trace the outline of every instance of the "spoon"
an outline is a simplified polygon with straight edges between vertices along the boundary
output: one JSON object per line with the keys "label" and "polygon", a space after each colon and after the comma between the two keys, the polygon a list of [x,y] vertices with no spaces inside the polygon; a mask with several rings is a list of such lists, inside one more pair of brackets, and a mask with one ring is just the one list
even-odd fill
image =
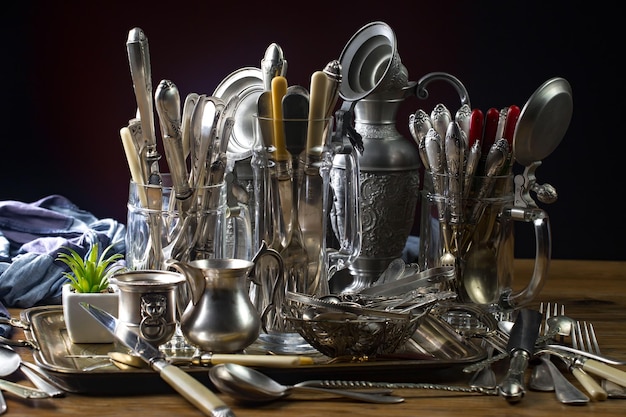
{"label": "spoon", "polygon": [[221,391],[240,401],[247,402],[266,402],[276,400],[287,396],[292,393],[297,391],[320,392],[337,395],[356,400],[373,403],[389,404],[403,402],[403,398],[401,397],[343,390],[306,386],[298,384],[291,386],[283,385],[262,373],[251,368],[231,363],[216,365],[210,369],[209,376],[213,384]]}
{"label": "spoon", "polygon": [[448,225],[446,213],[446,206],[443,198],[445,185],[444,170],[445,161],[444,156],[444,146],[442,137],[434,127],[431,127],[426,134],[424,142],[425,153],[433,182],[433,187],[435,202],[437,206],[443,243],[443,253],[440,259],[440,266],[456,266],[456,256],[450,252],[450,247]]}
{"label": "spoon", "polygon": [[[473,386],[487,388],[497,388],[497,379],[494,371],[491,366],[486,366],[476,372],[470,380],[468,385]],[[491,344],[487,348],[487,359],[491,358],[493,354],[494,348]]]}
{"label": "spoon", "polygon": [[32,365],[22,361],[18,353],[13,350],[12,348],[6,345],[0,345],[0,377],[6,376],[11,374],[19,368],[39,390],[44,392],[51,397],[57,397],[64,396],[65,392],[61,390],[46,380],[35,371],[28,367]]}

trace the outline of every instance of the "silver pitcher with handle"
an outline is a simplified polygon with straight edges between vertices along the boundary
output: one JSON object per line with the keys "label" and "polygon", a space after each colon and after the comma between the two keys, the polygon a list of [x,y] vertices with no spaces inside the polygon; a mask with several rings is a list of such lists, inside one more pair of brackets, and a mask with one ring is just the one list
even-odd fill
{"label": "silver pitcher with handle", "polygon": [[189,293],[189,299],[180,319],[181,331],[188,342],[203,351],[215,353],[234,353],[242,351],[256,340],[261,330],[261,317],[248,294],[249,281],[254,279],[255,269],[259,260],[267,256],[274,258],[279,266],[275,270],[274,282],[279,281],[283,274],[282,261],[277,252],[263,244],[252,260],[236,259],[202,259],[186,263],[171,259],[166,262],[168,266],[184,275]]}
{"label": "silver pitcher with handle", "polygon": [[[336,115],[339,131],[350,130],[348,126],[354,122],[354,131],[347,136],[359,136],[357,148],[362,152],[358,155],[362,241],[359,254],[349,265],[350,281],[338,290],[345,292],[357,292],[372,285],[393,260],[400,257],[412,228],[419,196],[421,163],[418,151],[412,142],[399,133],[396,127],[397,112],[406,98],[413,96],[422,99],[427,98],[426,86],[432,81],[443,80],[452,84],[460,95],[462,104],[467,103],[467,92],[459,80],[447,73],[431,73],[416,81],[409,81],[408,69],[402,64],[398,51],[395,33],[387,23],[376,21],[365,25],[354,34],[344,48],[339,59],[343,70],[343,79],[339,92],[343,103]],[[331,177],[346,167],[340,156],[334,158]]]}

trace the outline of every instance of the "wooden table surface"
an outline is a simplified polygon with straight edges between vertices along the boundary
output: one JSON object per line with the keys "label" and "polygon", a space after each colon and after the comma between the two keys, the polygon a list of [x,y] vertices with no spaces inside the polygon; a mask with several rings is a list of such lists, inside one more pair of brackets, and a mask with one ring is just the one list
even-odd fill
{"label": "wooden table surface", "polygon": [[[254,407],[241,405],[224,395],[220,395],[238,417],[289,416],[299,417],[362,416],[440,416],[461,415],[465,417],[480,416],[555,416],[566,412],[568,416],[580,415],[623,416],[626,408],[624,400],[614,399],[577,406],[563,405],[557,401],[553,392],[528,391],[520,403],[510,404],[500,396],[484,396],[476,394],[463,394],[438,391],[403,389],[394,392],[407,400],[401,404],[383,405],[355,402],[335,397],[325,397],[321,400],[295,393],[286,399]],[[567,315],[576,319],[593,322],[604,354],[619,358],[626,358],[626,262],[553,260],[550,266],[549,278],[535,303],[529,307],[538,308],[540,300],[565,304]],[[101,396],[81,394],[70,394],[61,398],[37,400],[23,400],[5,392],[9,416],[47,416],[56,414],[89,416],[122,416],[126,415],[167,416],[199,416],[204,415],[179,395],[173,392],[155,395]],[[515,278],[519,285],[532,273],[533,264],[531,260],[515,260]],[[468,375],[460,373],[455,379],[445,382],[467,385]],[[17,348],[24,360],[32,361],[32,355],[28,348]],[[20,309],[11,309],[12,317],[19,317]],[[23,333],[19,330],[14,333],[14,339],[23,337]],[[577,382],[570,374],[566,373],[567,378],[580,387]],[[28,380],[14,379],[28,385]]]}

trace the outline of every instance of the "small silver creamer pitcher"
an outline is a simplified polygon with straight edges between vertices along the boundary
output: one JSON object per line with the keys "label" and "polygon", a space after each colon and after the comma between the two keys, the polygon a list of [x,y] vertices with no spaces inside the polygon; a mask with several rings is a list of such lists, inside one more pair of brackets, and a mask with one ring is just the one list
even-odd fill
{"label": "small silver creamer pitcher", "polygon": [[[188,285],[189,297],[180,320],[181,332],[189,343],[206,352],[219,353],[235,353],[241,351],[253,343],[260,334],[261,326],[260,314],[252,303],[248,293],[248,279],[253,279],[255,267],[262,257],[271,256],[280,261],[280,257],[276,251],[262,246],[251,261],[242,259],[202,259],[186,263],[171,259],[166,262],[167,266],[174,269],[184,275]],[[283,269],[277,267],[275,280],[283,276]]]}

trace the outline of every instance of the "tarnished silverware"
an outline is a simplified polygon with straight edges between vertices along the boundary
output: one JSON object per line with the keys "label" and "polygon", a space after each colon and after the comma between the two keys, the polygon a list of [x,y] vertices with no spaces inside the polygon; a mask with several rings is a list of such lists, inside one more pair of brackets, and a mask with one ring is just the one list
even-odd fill
{"label": "tarnished silverware", "polygon": [[156,184],[158,179],[150,179],[151,176],[159,176],[158,162],[160,158],[157,148],[154,119],[152,88],[152,80],[148,40],[145,34],[141,28],[136,27],[130,30],[126,44],[130,68],[140,119],[142,131],[146,146],[145,164],[144,169],[145,182],[151,184]]}
{"label": "tarnished silverware", "polygon": [[446,165],[446,169],[448,184],[448,204],[450,217],[449,221],[455,246],[454,247],[457,252],[459,248],[459,229],[463,223],[462,202],[462,189],[464,172],[465,150],[465,145],[459,125],[455,122],[450,122],[446,131],[444,142]]}
{"label": "tarnished silverware", "polygon": [[383,310],[374,309],[362,307],[356,303],[340,303],[327,301],[300,293],[296,293],[291,291],[286,291],[286,298],[287,300],[301,303],[307,305],[326,308],[333,311],[337,311],[361,315],[367,315],[377,317],[384,317],[396,319],[404,319],[408,320],[412,317],[410,313],[400,313]]}
{"label": "tarnished silverware", "polygon": [[34,399],[51,398],[48,394],[43,391],[36,389],[31,388],[20,384],[5,380],[0,379],[0,389],[11,393],[25,399]]}
{"label": "tarnished silverware", "polygon": [[277,43],[271,43],[266,50],[263,58],[261,61],[261,68],[264,90],[269,91],[271,90],[271,82],[274,77],[279,76],[285,76],[287,71],[287,61],[284,57],[283,49]]}
{"label": "tarnished silverware", "polygon": [[481,157],[481,152],[483,128],[483,112],[479,109],[474,109],[471,113],[468,140],[468,152],[465,164],[465,168],[463,182],[463,198],[467,199],[471,190],[471,185],[479,162]]}
{"label": "tarnished silverware", "polygon": [[187,165],[186,167],[181,130],[181,126],[182,122],[180,97],[178,89],[174,83],[168,80],[162,80],[157,87],[155,94],[155,98],[156,108],[159,119],[166,159],[171,175],[176,199],[180,204],[181,213],[186,213],[190,204],[189,196],[193,193],[188,180]]}
{"label": "tarnished silverware", "polygon": [[308,386],[316,386],[328,388],[353,389],[375,388],[376,389],[414,389],[441,390],[451,392],[474,393],[486,395],[498,395],[497,389],[493,388],[477,387],[467,387],[454,385],[426,383],[382,382],[358,381],[336,380],[313,380],[304,382]]}
{"label": "tarnished silverware", "polygon": [[534,350],[534,344],[537,339],[542,318],[542,316],[538,311],[527,309],[521,309],[518,314],[510,334],[507,346],[507,350],[510,356],[510,362],[508,371],[503,380],[498,386],[499,393],[508,401],[512,403],[518,402],[525,396],[525,387],[524,374]]}

